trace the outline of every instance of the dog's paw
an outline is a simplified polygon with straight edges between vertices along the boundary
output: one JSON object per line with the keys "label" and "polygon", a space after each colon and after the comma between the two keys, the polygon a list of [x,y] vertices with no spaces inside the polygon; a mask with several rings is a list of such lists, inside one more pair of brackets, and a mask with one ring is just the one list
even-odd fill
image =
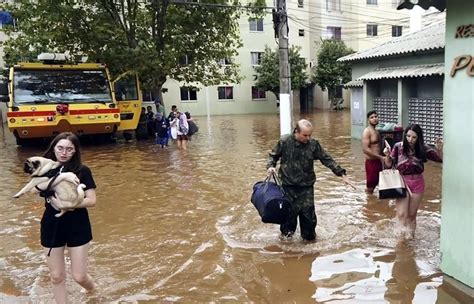
{"label": "dog's paw", "polygon": [[61,211],[61,212],[54,215],[56,218],[62,217],[61,216],[65,213],[67,212],[63,210],[61,210]]}

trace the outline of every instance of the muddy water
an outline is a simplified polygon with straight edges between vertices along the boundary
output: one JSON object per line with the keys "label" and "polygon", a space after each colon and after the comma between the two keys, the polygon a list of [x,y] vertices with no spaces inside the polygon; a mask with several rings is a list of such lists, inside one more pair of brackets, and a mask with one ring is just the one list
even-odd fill
{"label": "muddy water", "polygon": [[[444,292],[442,274],[439,269],[440,191],[441,165],[428,163],[425,174],[427,188],[418,219],[418,228],[415,240],[401,244],[394,235],[394,202],[378,200],[364,193],[363,158],[360,141],[350,139],[350,117],[348,112],[332,113],[327,112],[303,115],[315,123],[314,135],[340,164],[346,168],[359,189],[355,191],[345,186],[326,168],[317,163],[316,207],[318,219],[316,243],[306,244],[298,237],[290,241],[280,242],[278,226],[262,224],[249,200],[252,184],[264,178],[266,157],[279,135],[279,119],[273,115],[198,117],[199,133],[190,143],[188,151],[178,151],[173,144],[166,151],[150,142],[136,142],[84,147],[83,160],[92,170],[97,185],[98,205],[90,209],[94,238],[90,256],[90,272],[99,287],[95,295],[84,294],[68,275],[68,292],[73,303],[177,302],[182,303],[210,302],[301,303],[352,303],[356,302],[431,303],[447,298],[456,301]],[[39,222],[43,209],[41,199],[30,193],[15,201],[9,197],[28,180],[22,172],[22,163],[29,156],[43,153],[43,148],[18,148],[7,129],[1,129],[0,146],[0,270],[0,302],[23,303],[52,301],[47,269],[39,242]]]}

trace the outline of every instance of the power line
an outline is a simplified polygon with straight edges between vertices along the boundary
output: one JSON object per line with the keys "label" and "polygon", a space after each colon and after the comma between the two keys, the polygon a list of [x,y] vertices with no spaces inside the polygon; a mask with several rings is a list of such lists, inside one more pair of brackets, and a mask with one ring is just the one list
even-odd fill
{"label": "power line", "polygon": [[175,4],[189,6],[213,7],[218,8],[233,8],[245,10],[268,9],[272,10],[275,7],[254,6],[229,5],[225,4],[208,3],[196,2],[189,2],[186,0],[171,0],[169,4]]}
{"label": "power line", "polygon": [[[372,41],[372,39],[368,37],[358,37],[341,31],[341,37],[342,35],[352,37],[355,39],[344,39],[345,41],[364,40],[371,43],[376,44],[380,44],[380,41]],[[300,23],[290,17],[289,19],[298,24],[309,29],[309,32],[312,33],[316,34],[326,32],[326,28],[313,28]],[[390,35],[386,34],[384,35],[380,35],[374,36],[375,39],[375,37],[379,38],[390,37],[388,36]],[[312,30],[317,30],[315,31],[310,31]]]}
{"label": "power line", "polygon": [[[326,10],[327,11],[332,11],[336,12],[338,11],[343,12],[342,7],[344,6],[349,9],[353,8],[354,7],[359,9],[368,10],[373,10],[379,12],[393,13],[397,11],[396,8],[392,8],[391,10],[387,10],[379,6],[363,6],[355,4],[350,1],[350,3],[340,2],[337,4],[333,5],[334,9],[330,10],[328,9],[328,5],[324,6],[316,6],[318,5],[308,3],[303,5],[307,5],[309,7],[315,7]],[[294,2],[290,1],[288,2],[298,4],[298,2]],[[298,7],[300,7],[299,4]]]}
{"label": "power line", "polygon": [[[358,16],[364,17],[368,17],[380,19],[382,22],[383,20],[390,21],[397,21],[401,19],[399,18],[392,19],[388,18],[385,18],[377,16],[364,14],[363,13],[350,11],[344,10],[341,8],[339,11],[342,13],[346,13]],[[311,7],[319,9],[326,10],[326,8],[324,7],[312,4],[308,4],[308,7]],[[297,11],[304,12],[310,14],[315,14],[315,13],[300,9],[289,9],[293,11]],[[396,10],[394,10],[393,13],[396,14]],[[356,5],[350,5],[350,7],[351,7]]]}

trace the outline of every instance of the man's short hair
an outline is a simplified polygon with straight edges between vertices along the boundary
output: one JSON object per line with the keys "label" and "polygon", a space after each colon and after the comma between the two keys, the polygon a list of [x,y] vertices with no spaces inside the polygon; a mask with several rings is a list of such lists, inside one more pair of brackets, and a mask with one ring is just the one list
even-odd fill
{"label": "man's short hair", "polygon": [[378,113],[374,110],[370,111],[367,113],[367,120],[371,115],[376,114]]}

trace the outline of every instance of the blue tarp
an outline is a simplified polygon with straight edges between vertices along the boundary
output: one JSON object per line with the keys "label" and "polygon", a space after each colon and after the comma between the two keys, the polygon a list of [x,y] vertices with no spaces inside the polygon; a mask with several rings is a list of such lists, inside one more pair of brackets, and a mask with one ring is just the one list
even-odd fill
{"label": "blue tarp", "polygon": [[0,24],[6,25],[7,24],[13,25],[14,23],[13,17],[12,17],[11,13],[10,13],[6,11],[0,11]]}

